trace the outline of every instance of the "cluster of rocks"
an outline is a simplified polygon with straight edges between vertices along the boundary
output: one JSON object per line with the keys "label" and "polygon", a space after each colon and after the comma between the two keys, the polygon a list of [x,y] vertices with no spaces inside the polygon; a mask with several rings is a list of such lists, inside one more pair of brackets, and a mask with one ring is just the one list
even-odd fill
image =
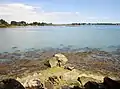
{"label": "cluster of rocks", "polygon": [[[0,81],[0,89],[54,89],[54,84],[53,86],[54,79],[58,80],[57,79],[56,77],[54,78],[49,78],[50,81],[46,82],[45,81],[45,86],[47,87],[45,87],[41,84],[39,80],[33,80],[33,83],[34,81],[37,85],[26,87],[24,87],[21,83],[14,79],[8,79]],[[61,89],[120,89],[120,81],[113,80],[107,77],[105,77],[103,83],[97,83],[93,81],[89,81],[83,86],[72,86],[74,87],[66,86],[61,86]]]}

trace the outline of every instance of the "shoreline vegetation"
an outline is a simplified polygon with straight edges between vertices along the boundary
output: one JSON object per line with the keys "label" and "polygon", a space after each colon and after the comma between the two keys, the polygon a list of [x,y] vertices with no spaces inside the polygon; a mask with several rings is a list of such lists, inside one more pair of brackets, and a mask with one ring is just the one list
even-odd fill
{"label": "shoreline vegetation", "polygon": [[0,28],[6,28],[20,26],[74,26],[87,25],[120,25],[120,23],[78,23],[64,24],[55,24],[51,23],[39,22],[34,22],[30,23],[23,21],[12,21],[9,23],[6,21],[2,19],[0,19]]}

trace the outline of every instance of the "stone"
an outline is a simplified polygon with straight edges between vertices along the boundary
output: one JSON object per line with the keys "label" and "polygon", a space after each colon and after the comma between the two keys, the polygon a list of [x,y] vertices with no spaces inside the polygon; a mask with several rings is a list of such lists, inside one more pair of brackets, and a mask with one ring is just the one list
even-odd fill
{"label": "stone", "polygon": [[88,82],[84,85],[85,89],[99,89],[99,87],[98,83],[90,81]]}
{"label": "stone", "polygon": [[58,63],[57,59],[54,57],[49,60],[50,67],[54,67],[58,65]]}
{"label": "stone", "polygon": [[26,88],[27,87],[31,88],[29,87],[41,87],[42,89],[43,85],[40,80],[39,77],[43,74],[39,73],[36,72],[32,74],[21,78],[17,77],[16,79]]}
{"label": "stone", "polygon": [[70,89],[72,88],[66,85],[65,86],[61,86],[61,89]]}
{"label": "stone", "polygon": [[54,89],[54,84],[52,82],[48,81],[46,81],[45,84],[45,88],[48,89]]}
{"label": "stone", "polygon": [[79,75],[79,71],[78,73],[77,70],[74,69],[74,70],[63,73],[62,77],[63,75],[63,80],[69,81],[73,80],[77,80]]}
{"label": "stone", "polygon": [[57,59],[59,64],[57,65],[61,66],[64,66],[68,60],[63,54],[59,53],[54,55]]}
{"label": "stone", "polygon": [[75,68],[70,66],[65,66],[64,69],[67,69],[71,71]]}
{"label": "stone", "polygon": [[79,86],[75,86],[72,88],[70,89],[83,89],[79,87]]}
{"label": "stone", "polygon": [[26,89],[24,87],[21,83],[14,79],[6,79],[1,81],[0,82],[0,89]]}
{"label": "stone", "polygon": [[24,84],[24,87],[38,87],[38,85],[41,89],[43,86],[43,85],[40,81],[40,80],[36,78],[37,79],[34,79],[26,80]]}
{"label": "stone", "polygon": [[77,82],[78,80],[82,87],[83,87],[82,81],[81,80],[79,76],[77,80]]}
{"label": "stone", "polygon": [[50,60],[49,58],[49,63],[50,67],[60,66],[58,67],[60,67],[65,65],[68,60],[64,55],[59,53],[60,54],[55,54],[54,57],[53,56]]}
{"label": "stone", "polygon": [[56,76],[51,76],[53,77],[49,77],[49,81],[53,83],[54,84],[59,84],[59,78]]}
{"label": "stone", "polygon": [[25,89],[45,89],[38,86],[31,86],[33,87],[28,87]]}
{"label": "stone", "polygon": [[104,80],[103,85],[104,83],[105,89],[120,89],[120,81],[116,81],[111,79],[107,77],[105,77]]}

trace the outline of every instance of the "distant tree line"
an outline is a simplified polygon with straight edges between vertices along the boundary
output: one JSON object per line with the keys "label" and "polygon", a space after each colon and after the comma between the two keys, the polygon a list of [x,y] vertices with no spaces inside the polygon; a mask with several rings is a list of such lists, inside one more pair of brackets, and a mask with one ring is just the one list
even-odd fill
{"label": "distant tree line", "polygon": [[15,26],[69,26],[73,25],[71,26],[84,25],[120,25],[120,23],[78,23],[64,24],[56,24],[41,22],[36,22],[28,23],[24,21],[18,21],[20,22],[14,21],[12,21],[9,23],[6,21],[2,19],[0,19],[0,27],[4,27]]}
{"label": "distant tree line", "polygon": [[4,21],[6,20],[0,19],[0,27],[5,27],[9,26],[8,22]]}
{"label": "distant tree line", "polygon": [[4,27],[15,26],[30,26],[28,25],[33,26],[41,26],[52,25],[52,23],[47,23],[43,22],[39,23],[41,22],[36,22],[28,23],[24,21],[18,21],[20,22],[14,21],[12,21],[9,23],[6,21],[2,19],[0,19],[0,27]]}
{"label": "distant tree line", "polygon": [[11,21],[10,25],[21,26],[26,26],[28,24],[24,21],[17,22],[15,21]]}
{"label": "distant tree line", "polygon": [[72,25],[120,25],[120,23],[72,23]]}

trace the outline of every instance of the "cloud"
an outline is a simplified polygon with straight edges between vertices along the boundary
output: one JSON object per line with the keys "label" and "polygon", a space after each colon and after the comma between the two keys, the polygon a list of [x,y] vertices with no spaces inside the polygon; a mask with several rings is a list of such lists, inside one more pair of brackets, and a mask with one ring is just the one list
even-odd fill
{"label": "cloud", "polygon": [[0,18],[4,19],[10,22],[11,20],[15,20],[19,21],[23,20],[24,21],[31,22],[35,21],[44,22],[61,23],[67,23],[78,22],[82,22],[97,21],[95,20],[99,18],[97,17],[88,17],[84,15],[83,15],[79,12],[48,12],[44,11],[41,7],[32,6],[20,3],[14,3],[10,4],[0,4]]}
{"label": "cloud", "polygon": [[42,7],[37,7],[24,4],[18,3],[14,3],[12,4],[1,4],[0,7],[0,18],[2,18],[9,21],[14,20],[19,20],[17,21],[23,20],[28,22],[37,21],[51,22],[56,23],[63,23],[78,21],[78,17],[80,19],[82,16],[81,17],[79,12],[45,12],[45,11],[40,8]]}
{"label": "cloud", "polygon": [[29,19],[34,17],[32,16],[35,16],[37,14],[35,10],[36,10],[36,7],[31,6],[17,3],[13,4],[4,4],[0,5],[0,14],[1,18],[3,18],[9,20],[31,20]]}

